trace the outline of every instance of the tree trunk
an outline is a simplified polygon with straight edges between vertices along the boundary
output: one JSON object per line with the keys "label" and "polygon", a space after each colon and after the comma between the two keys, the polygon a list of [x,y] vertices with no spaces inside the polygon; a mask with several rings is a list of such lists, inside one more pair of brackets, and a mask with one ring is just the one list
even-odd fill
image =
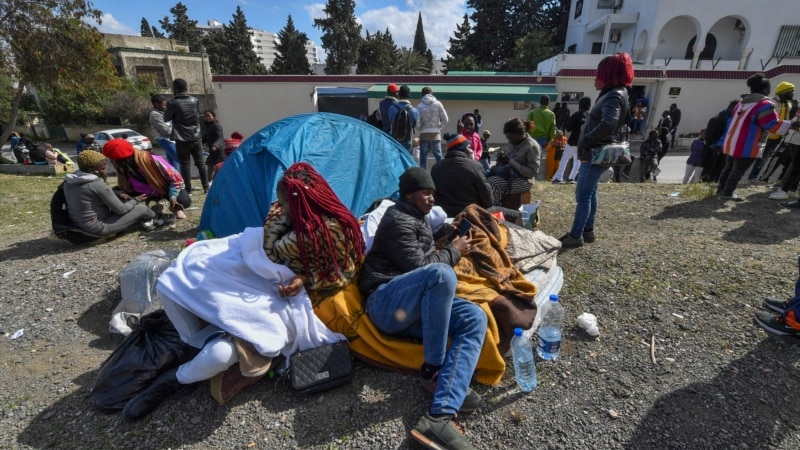
{"label": "tree trunk", "polygon": [[2,135],[0,135],[0,145],[6,142],[13,131],[16,125],[19,113],[19,107],[24,91],[24,85],[21,81],[18,88],[13,101],[8,124],[3,127]]}

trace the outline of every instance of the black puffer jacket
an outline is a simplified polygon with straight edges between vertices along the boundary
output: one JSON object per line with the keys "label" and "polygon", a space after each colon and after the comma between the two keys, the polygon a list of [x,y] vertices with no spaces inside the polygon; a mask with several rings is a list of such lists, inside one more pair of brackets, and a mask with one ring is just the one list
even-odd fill
{"label": "black puffer jacket", "polygon": [[485,178],[481,164],[462,151],[456,150],[450,150],[446,154],[444,159],[436,163],[432,168],[430,173],[436,187],[435,204],[442,207],[445,211],[448,217],[454,217],[470,204],[474,203],[484,208],[492,207],[492,197],[491,190]]}
{"label": "black puffer jacket", "polygon": [[625,87],[603,89],[591,110],[582,130],[578,143],[578,156],[581,161],[591,161],[591,149],[602,145],[620,141],[619,132],[626,119],[624,112],[628,111],[628,96]]}
{"label": "black puffer jacket", "polygon": [[[460,253],[450,243],[440,251],[436,251],[433,233],[423,214],[409,203],[402,200],[387,210],[378,227],[370,250],[362,267],[358,283],[364,300],[381,285],[398,276],[433,263],[443,263],[453,266],[460,260]],[[448,228],[446,225],[441,231],[446,233]]]}
{"label": "black puffer jacket", "polygon": [[201,140],[199,101],[196,97],[191,96],[187,93],[181,93],[175,95],[172,99],[168,101],[164,116],[164,122],[172,121],[172,139],[187,142],[195,142]]}

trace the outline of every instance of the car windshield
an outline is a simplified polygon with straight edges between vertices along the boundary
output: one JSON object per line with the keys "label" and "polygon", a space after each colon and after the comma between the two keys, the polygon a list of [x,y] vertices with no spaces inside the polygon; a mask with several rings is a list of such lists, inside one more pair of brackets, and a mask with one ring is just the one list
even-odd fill
{"label": "car windshield", "polygon": [[113,138],[122,138],[122,134],[126,134],[128,138],[137,137],[141,136],[140,134],[134,131],[130,130],[126,131],[123,131],[115,133],[112,134]]}

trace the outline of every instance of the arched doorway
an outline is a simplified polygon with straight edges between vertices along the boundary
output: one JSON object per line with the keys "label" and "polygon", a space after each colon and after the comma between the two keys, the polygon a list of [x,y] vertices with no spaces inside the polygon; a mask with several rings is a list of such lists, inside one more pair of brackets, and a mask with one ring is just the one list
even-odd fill
{"label": "arched doorway", "polygon": [[[714,55],[716,51],[717,41],[715,37],[710,33],[706,34],[705,45],[704,49],[702,50],[698,59],[701,60],[713,60]],[[687,49],[685,55],[685,59],[692,60],[694,57],[694,49],[696,41],[697,36],[695,35],[690,41],[687,46]]]}

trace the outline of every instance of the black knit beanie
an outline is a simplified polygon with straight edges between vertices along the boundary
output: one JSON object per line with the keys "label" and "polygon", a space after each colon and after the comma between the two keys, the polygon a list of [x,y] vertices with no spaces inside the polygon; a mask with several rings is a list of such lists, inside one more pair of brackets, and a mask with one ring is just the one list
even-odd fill
{"label": "black knit beanie", "polygon": [[402,197],[410,193],[425,189],[436,189],[435,185],[428,171],[419,167],[410,167],[399,177],[399,188],[400,196]]}
{"label": "black knit beanie", "polygon": [[747,79],[747,84],[749,88],[750,86],[751,93],[760,93],[765,90],[770,88],[770,82],[764,73],[756,73]]}

